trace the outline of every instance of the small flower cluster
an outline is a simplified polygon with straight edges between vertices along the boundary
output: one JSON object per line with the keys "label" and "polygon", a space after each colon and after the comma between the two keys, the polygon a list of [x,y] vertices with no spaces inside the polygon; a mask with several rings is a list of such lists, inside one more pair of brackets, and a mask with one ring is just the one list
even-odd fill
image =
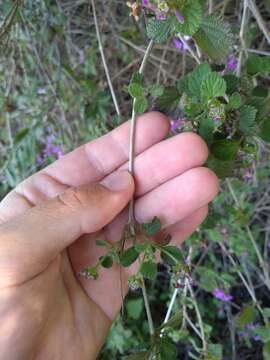
{"label": "small flower cluster", "polygon": [[248,337],[249,338],[255,341],[261,341],[261,337],[259,335],[255,334],[254,335],[254,330],[259,327],[259,324],[256,324],[250,323],[245,326],[244,330],[238,332],[239,337],[246,338]]}
{"label": "small flower cluster", "polygon": [[60,145],[57,145],[55,142],[55,136],[51,134],[46,138],[46,144],[42,151],[41,152],[37,157],[37,162],[39,165],[43,164],[47,157],[48,158],[53,157],[54,159],[58,159],[64,155],[64,153]]}
{"label": "small flower cluster", "polygon": [[230,295],[225,294],[224,291],[218,288],[214,289],[213,293],[212,293],[215,298],[222,301],[227,302],[229,302],[233,300],[233,297]]}

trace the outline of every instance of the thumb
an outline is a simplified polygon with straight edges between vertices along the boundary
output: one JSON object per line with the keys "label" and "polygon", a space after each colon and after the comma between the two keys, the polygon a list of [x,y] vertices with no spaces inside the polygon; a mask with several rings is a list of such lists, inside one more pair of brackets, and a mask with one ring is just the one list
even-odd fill
{"label": "thumb", "polygon": [[100,230],[106,225],[111,222],[116,215],[126,206],[134,191],[134,183],[130,174],[125,171],[120,171],[109,176],[99,184],[93,184],[76,188],[71,188],[66,191],[57,197],[43,203],[42,205],[34,207],[22,215],[0,226],[0,271],[1,285],[5,284],[12,285],[21,283],[36,275],[42,271],[56,258],[59,253],[76,240],[83,234],[92,233]]}

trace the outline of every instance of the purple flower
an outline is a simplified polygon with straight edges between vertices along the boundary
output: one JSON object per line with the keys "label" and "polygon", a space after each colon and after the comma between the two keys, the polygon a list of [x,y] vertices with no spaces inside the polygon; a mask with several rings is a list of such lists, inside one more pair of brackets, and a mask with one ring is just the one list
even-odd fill
{"label": "purple flower", "polygon": [[179,51],[183,51],[185,47],[184,46],[183,42],[179,39],[175,37],[173,37],[172,41],[176,49],[181,50]]}
{"label": "purple flower", "polygon": [[85,54],[83,50],[80,50],[79,53],[79,64],[82,65],[85,63]]}
{"label": "purple flower", "polygon": [[180,24],[184,24],[185,20],[184,16],[177,10],[175,13],[177,19]]}
{"label": "purple flower", "polygon": [[149,0],[142,0],[141,5],[144,7],[148,7],[149,5]]}
{"label": "purple flower", "polygon": [[64,154],[64,153],[60,145],[55,144],[55,136],[52,134],[51,134],[47,136],[46,141],[46,145],[40,154],[39,153],[36,160],[39,165],[41,165],[43,164],[46,157],[53,157],[57,159],[61,158]]}
{"label": "purple flower", "polygon": [[238,61],[236,57],[233,54],[229,56],[227,62],[227,69],[233,71],[235,71],[237,69]]}
{"label": "purple flower", "polygon": [[228,302],[232,300],[234,298],[230,295],[226,295],[221,289],[217,288],[212,292],[214,293],[212,293],[215,298],[219,300],[221,300],[225,302]]}
{"label": "purple flower", "polygon": [[251,169],[247,169],[244,174],[243,177],[244,182],[248,183],[252,181],[253,179],[253,174]]}
{"label": "purple flower", "polygon": [[184,125],[185,120],[180,118],[179,119],[173,120],[171,120],[171,131],[175,133],[178,130]]}

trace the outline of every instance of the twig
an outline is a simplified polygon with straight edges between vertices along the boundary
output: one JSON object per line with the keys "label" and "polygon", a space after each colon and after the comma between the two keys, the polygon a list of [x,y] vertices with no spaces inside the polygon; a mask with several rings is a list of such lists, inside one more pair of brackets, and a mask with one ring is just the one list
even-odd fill
{"label": "twig", "polygon": [[263,33],[269,45],[270,45],[270,33],[266,26],[258,8],[253,0],[247,0],[249,9],[250,9],[253,15],[256,20],[259,27]]}
{"label": "twig", "polygon": [[241,49],[239,55],[236,73],[238,77],[240,77],[241,71],[242,62],[243,58],[243,53],[245,50],[245,41],[244,37],[245,33],[245,28],[247,17],[248,4],[248,0],[244,0],[243,3],[243,12],[241,26],[239,36],[242,48]]}
{"label": "twig", "polygon": [[95,4],[95,0],[91,0],[92,9],[93,11],[93,15],[96,32],[98,43],[103,65],[105,72],[107,80],[110,90],[113,101],[117,115],[121,117],[120,109],[118,103],[115,93],[113,85],[111,79],[109,71],[107,64],[105,55],[102,43],[97,17]]}
{"label": "twig", "polygon": [[247,48],[246,51],[248,52],[257,54],[265,56],[270,56],[270,52],[259,50],[255,49],[251,49]]}
{"label": "twig", "polygon": [[190,283],[189,281],[187,284],[195,309],[197,318],[200,330],[202,343],[203,347],[204,354],[206,357],[207,351],[207,344],[206,340],[205,335],[202,318],[200,312],[193,289]]}
{"label": "twig", "polygon": [[209,10],[208,11],[210,15],[213,11],[213,0],[209,0]]}
{"label": "twig", "polygon": [[191,55],[197,63],[198,64],[202,63],[201,62],[199,58],[192,49],[183,37],[179,34],[178,35],[179,39],[180,39],[190,53]]}

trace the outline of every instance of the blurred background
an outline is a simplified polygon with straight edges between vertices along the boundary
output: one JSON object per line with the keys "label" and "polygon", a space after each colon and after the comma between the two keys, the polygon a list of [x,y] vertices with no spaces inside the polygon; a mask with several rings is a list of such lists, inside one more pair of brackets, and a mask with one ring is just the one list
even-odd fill
{"label": "blurred background", "polygon": [[[111,78],[121,110],[121,117],[116,115],[100,56],[91,5],[87,0],[36,0],[14,1],[0,0],[0,95],[0,199],[25,178],[52,162],[77,146],[104,134],[129,118],[131,111],[131,101],[129,95],[122,88],[129,83],[132,73],[138,69],[148,42],[143,21],[136,22],[130,14],[131,10],[123,0],[101,0],[96,3],[97,15],[105,54]],[[208,219],[187,242],[183,249],[184,256],[190,255],[193,296],[184,287],[179,289],[174,312],[184,309],[185,315],[179,325],[171,329],[170,336],[177,346],[178,359],[198,359],[201,342],[198,320],[198,310],[203,324],[204,334],[211,349],[210,359],[257,360],[270,358],[270,291],[269,268],[270,242],[270,203],[269,162],[270,147],[260,140],[256,145],[258,150],[249,167],[238,174],[237,178],[224,180],[221,184],[221,192],[211,208]],[[148,340],[148,328],[140,290],[131,292],[126,300],[124,315],[117,318],[99,359],[121,359],[135,349],[144,347]],[[196,65],[184,48],[172,42],[162,45],[156,45],[148,64],[145,78],[147,83],[173,84]],[[147,284],[154,321],[157,326],[163,321],[175,286],[165,265],[160,265],[157,280]],[[234,72],[233,60],[237,57],[238,36],[241,20],[242,1],[216,0],[213,4],[213,10],[224,15],[225,21],[231,26],[232,36],[231,67]],[[270,48],[254,19],[250,16],[246,37],[247,47],[265,52],[265,56],[270,56]],[[270,0],[259,0],[257,4],[261,15],[270,29]],[[181,124],[172,119],[172,135],[181,131]],[[270,75],[266,74],[258,80],[269,87]]]}

